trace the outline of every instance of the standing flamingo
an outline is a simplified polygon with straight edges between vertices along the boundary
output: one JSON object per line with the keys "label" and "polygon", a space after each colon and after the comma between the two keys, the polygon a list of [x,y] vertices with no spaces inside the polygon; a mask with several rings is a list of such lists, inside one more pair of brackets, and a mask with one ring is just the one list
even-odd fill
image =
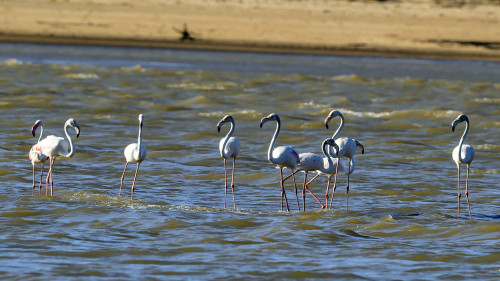
{"label": "standing flamingo", "polygon": [[[39,196],[41,193],[41,188],[43,176],[44,166],[44,164],[48,158],[47,156],[36,150],[36,144],[31,147],[31,148],[29,152],[29,158],[32,164],[33,170],[33,179],[32,192],[32,196],[34,196],[35,186],[35,164],[38,163],[42,163],[42,167],[41,172],[39,188]],[[31,131],[34,138],[35,134],[38,127],[41,129],[39,137],[37,143],[38,144],[42,138],[43,134],[43,121],[41,120],[37,120],[33,126]]]}
{"label": "standing flamingo", "polygon": [[292,171],[292,175],[294,182],[295,191],[297,200],[297,205],[299,205],[296,184],[294,174],[294,168],[298,165],[299,161],[299,157],[297,152],[293,148],[289,146],[281,146],[274,148],[274,145],[278,136],[280,130],[281,124],[280,117],[275,113],[273,113],[261,119],[260,126],[262,129],[263,124],[269,121],[276,121],[277,123],[276,130],[273,136],[269,146],[268,153],[268,160],[272,163],[277,165],[280,170],[281,182],[280,180],[281,190],[281,210],[283,210],[283,197],[286,203],[287,211],[289,211],[288,201],[287,200],[284,185],[283,172],[283,168],[290,168]]}
{"label": "standing flamingo", "polygon": [[124,155],[126,159],[126,164],[122,174],[121,181],[120,190],[119,195],[121,195],[121,191],[123,183],[124,177],[128,164],[129,163],[137,163],[136,169],[131,190],[131,200],[133,198],[135,183],[139,167],[141,163],[146,157],[147,152],[145,147],[142,143],[142,135],[143,119],[143,115],[141,114],[138,115],[139,124],[138,143],[132,143],[127,146],[124,151]]}
{"label": "standing flamingo", "polygon": [[233,198],[233,205],[236,209],[234,190],[234,184],[235,162],[236,158],[240,150],[240,144],[237,138],[232,137],[235,127],[235,122],[231,115],[227,115],[221,119],[217,125],[218,132],[220,132],[222,125],[226,123],[231,123],[231,127],[229,131],[225,137],[220,140],[219,147],[220,154],[224,161],[225,183],[225,195],[224,208],[226,208],[227,190],[228,186],[227,185],[227,180],[226,163],[228,158],[233,158],[233,164],[232,173],[231,186]]}
{"label": "standing flamingo", "polygon": [[[363,155],[364,153],[364,147],[358,142],[353,139],[344,137],[335,139],[340,133],[344,126],[344,117],[342,113],[336,110],[332,110],[329,114],[325,120],[325,125],[328,130],[328,123],[332,118],[336,117],[340,117],[341,121],[339,126],[335,132],[332,137],[335,141],[339,148],[336,152],[337,158],[345,157],[349,159],[348,165],[349,165],[348,171],[352,172],[350,166],[352,164],[352,160],[355,154],[358,147],[360,147]],[[346,211],[348,208],[348,198],[350,177],[350,173],[347,173],[348,177],[346,189]],[[339,165],[337,165],[337,169],[335,177],[333,190],[336,190],[337,174]],[[333,201],[333,195],[332,198]]]}
{"label": "standing flamingo", "polygon": [[76,132],[76,137],[78,138],[80,133],[80,129],[78,125],[74,119],[70,118],[65,122],[64,129],[65,134],[68,140],[64,139],[64,138],[51,135],[46,138],[35,145],[35,150],[46,156],[50,158],[50,166],[49,171],[46,178],[46,186],[47,184],[46,195],[47,195],[48,189],[49,179],[50,181],[50,195],[53,196],[53,166],[57,157],[61,156],[66,157],[72,157],[75,153],[74,144],[71,138],[68,133],[67,128],[70,127],[74,128]]}
{"label": "standing flamingo", "polygon": [[467,116],[461,113],[452,123],[452,131],[454,131],[457,124],[466,121],[466,127],[464,132],[459,142],[459,145],[455,147],[452,153],[452,157],[457,166],[458,172],[458,217],[460,214],[460,200],[461,196],[460,189],[460,164],[466,164],[467,166],[466,188],[465,191],[467,202],[469,214],[469,218],[471,218],[471,212],[469,203],[468,190],[468,186],[469,168],[474,158],[475,154],[474,148],[470,145],[464,143],[466,137],[469,130],[469,120]]}
{"label": "standing flamingo", "polygon": [[[307,186],[319,176],[319,173],[308,182],[307,183],[307,178],[308,172],[315,172],[324,169],[324,160],[322,156],[318,154],[308,152],[306,153],[299,153],[299,163],[297,166],[297,171],[304,171],[304,181],[302,193],[303,205],[303,210],[306,211],[305,202],[305,191],[307,190],[316,200],[320,205],[322,209],[326,207],[320,201],[310,190]],[[339,148],[333,139],[326,139],[322,144],[322,148],[324,153],[327,158],[331,161],[326,153],[326,145],[329,144],[333,145],[336,148],[337,152]],[[329,165],[333,166],[330,162]]]}

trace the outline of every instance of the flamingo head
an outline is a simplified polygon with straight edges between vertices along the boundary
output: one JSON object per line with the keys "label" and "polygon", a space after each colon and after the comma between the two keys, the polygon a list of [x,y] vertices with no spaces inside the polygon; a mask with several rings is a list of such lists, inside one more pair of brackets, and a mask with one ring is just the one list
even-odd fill
{"label": "flamingo head", "polygon": [[261,129],[262,127],[265,122],[273,120],[278,122],[279,123],[280,123],[280,119],[278,115],[279,114],[273,113],[261,119],[260,125]]}
{"label": "flamingo head", "polygon": [[41,120],[37,120],[33,126],[31,131],[34,138],[35,136],[36,131],[39,126],[43,126],[43,121]]}
{"label": "flamingo head", "polygon": [[466,115],[462,114],[460,115],[456,118],[453,121],[451,125],[452,125],[452,132],[454,132],[455,128],[458,124],[459,123],[464,122],[464,121],[468,123],[469,121],[468,117]]}
{"label": "flamingo head", "polygon": [[143,123],[143,114],[139,114],[138,119],[141,127],[142,129]]}
{"label": "flamingo head", "polygon": [[71,118],[66,121],[65,126],[68,126],[74,128],[77,134],[76,136],[78,139],[80,132],[80,128],[76,121],[72,118]]}
{"label": "flamingo head", "polygon": [[364,148],[363,143],[362,145],[359,141],[355,140],[357,150],[358,148],[361,149],[361,153],[364,154]]}
{"label": "flamingo head", "polygon": [[328,115],[325,120],[324,122],[327,129],[329,128],[328,124],[330,120],[336,117],[341,116],[342,119],[343,117],[342,113],[337,110],[332,110]]}
{"label": "flamingo head", "polygon": [[224,123],[230,122],[234,124],[234,120],[231,115],[227,115],[225,116],[218,122],[217,127],[219,133],[221,129],[221,128]]}

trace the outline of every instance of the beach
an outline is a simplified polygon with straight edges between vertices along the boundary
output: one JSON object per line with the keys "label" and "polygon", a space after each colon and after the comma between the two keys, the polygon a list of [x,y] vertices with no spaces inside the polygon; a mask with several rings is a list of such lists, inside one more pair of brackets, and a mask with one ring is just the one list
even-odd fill
{"label": "beach", "polygon": [[[453,4],[457,1],[330,1],[305,0],[301,1],[266,0],[205,0],[171,1],[149,0],[140,1],[124,0],[77,0],[61,1],[39,0],[0,1],[0,41],[100,45],[157,47],[220,50],[240,50],[245,51],[369,55],[490,60],[500,61],[500,5],[487,1],[469,1],[462,5]],[[185,39],[181,40],[183,30],[189,31]]]}

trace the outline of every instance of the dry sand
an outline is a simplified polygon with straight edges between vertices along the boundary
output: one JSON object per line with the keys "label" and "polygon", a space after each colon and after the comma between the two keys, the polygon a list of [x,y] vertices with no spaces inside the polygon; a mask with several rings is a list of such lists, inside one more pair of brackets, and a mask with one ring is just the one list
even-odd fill
{"label": "dry sand", "polygon": [[[307,0],[139,0],[0,0],[0,41],[115,45],[258,51],[376,55],[478,59],[500,61],[500,4],[490,4],[496,1],[459,1],[433,0],[384,1]],[[179,40],[185,22],[194,40]],[[467,2],[467,5],[452,5],[458,2]]]}

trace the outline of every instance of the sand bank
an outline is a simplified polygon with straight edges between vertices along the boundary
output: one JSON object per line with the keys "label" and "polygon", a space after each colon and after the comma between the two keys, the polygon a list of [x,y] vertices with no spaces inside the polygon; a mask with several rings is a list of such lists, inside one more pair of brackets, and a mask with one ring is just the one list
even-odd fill
{"label": "sand bank", "polygon": [[[5,0],[0,2],[0,41],[114,45],[229,50],[345,54],[405,56],[418,57],[479,59],[500,61],[500,4],[476,4],[482,1],[469,1],[473,4],[459,5],[449,5],[460,1],[435,1],[425,0],[393,1],[295,0],[188,0],[184,1],[152,0]],[[185,23],[193,40],[179,40]]]}

